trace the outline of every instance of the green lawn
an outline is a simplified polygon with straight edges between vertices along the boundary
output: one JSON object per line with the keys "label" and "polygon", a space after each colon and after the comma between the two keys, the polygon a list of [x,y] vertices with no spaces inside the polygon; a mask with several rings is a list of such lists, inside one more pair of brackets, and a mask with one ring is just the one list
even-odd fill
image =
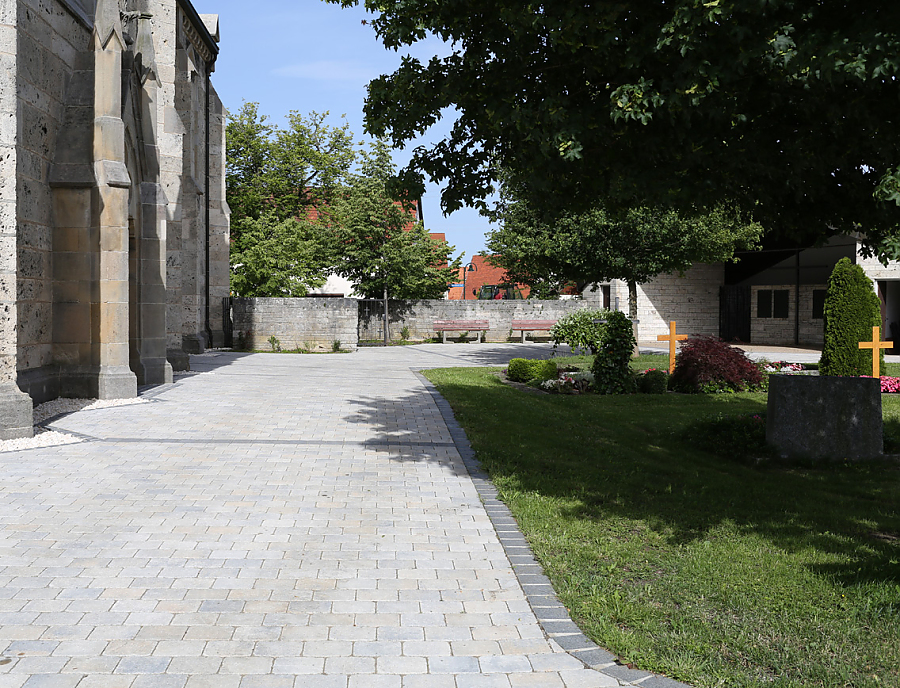
{"label": "green lawn", "polygon": [[[426,372],[452,406],[457,417],[573,617],[590,637],[628,662],[700,686],[879,686],[900,686],[900,471],[897,466],[841,466],[817,470],[756,469],[688,446],[680,431],[694,420],[722,413],[756,414],[765,411],[765,394],[701,395],[559,396],[516,390],[499,382],[495,369],[445,369]],[[900,400],[885,397],[886,420],[900,421]],[[638,360],[636,367],[665,366],[665,357]]]}

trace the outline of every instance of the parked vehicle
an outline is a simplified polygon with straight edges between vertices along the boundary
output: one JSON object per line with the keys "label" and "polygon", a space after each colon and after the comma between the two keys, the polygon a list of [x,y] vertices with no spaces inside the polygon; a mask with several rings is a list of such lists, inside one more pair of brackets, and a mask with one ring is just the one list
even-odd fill
{"label": "parked vehicle", "polygon": [[523,300],[522,290],[514,286],[506,285],[483,285],[479,291],[473,289],[473,294],[480,300]]}

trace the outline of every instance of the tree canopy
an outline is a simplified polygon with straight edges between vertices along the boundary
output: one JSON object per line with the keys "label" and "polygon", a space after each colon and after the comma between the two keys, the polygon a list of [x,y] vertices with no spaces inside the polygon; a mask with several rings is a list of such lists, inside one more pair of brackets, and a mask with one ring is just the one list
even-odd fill
{"label": "tree canopy", "polygon": [[[419,147],[403,175],[407,189],[424,174],[445,185],[441,203],[446,211],[481,201],[491,192],[500,167],[528,189],[534,205],[549,212],[591,208],[599,198],[610,207],[715,207],[726,199],[770,229],[802,242],[841,232],[866,232],[868,244],[881,257],[900,257],[900,134],[896,76],[900,62],[900,4],[883,0],[861,3],[778,0],[668,0],[664,2],[585,2],[578,0],[527,3],[473,0],[362,0],[375,17],[371,23],[385,46],[397,50],[435,34],[451,46],[451,54],[426,61],[405,55],[395,73],[371,81],[365,109],[367,131],[401,145],[414,139],[444,115],[457,117],[449,135],[431,147]],[[327,0],[349,7],[360,0]]]}
{"label": "tree canopy", "polygon": [[231,209],[231,288],[241,296],[273,297],[305,295],[309,289],[322,286],[335,259],[326,210],[337,192],[346,183],[357,154],[349,125],[334,127],[324,124],[327,114],[311,113],[307,118],[297,112],[288,113],[288,128],[283,129],[269,123],[266,116],[260,114],[257,103],[244,103],[240,111],[230,117],[226,127],[226,197]]}
{"label": "tree canopy", "polygon": [[390,194],[389,187],[395,171],[387,146],[382,142],[375,142],[369,151],[363,151],[359,174],[353,176],[346,191],[335,203],[334,212],[338,258],[335,270],[352,282],[355,291],[368,298],[381,298],[386,291],[394,299],[442,298],[450,283],[456,279],[460,263],[459,257],[450,264],[449,257],[454,248],[445,241],[437,241],[428,234],[421,222],[416,221],[414,207],[406,197],[398,199]]}
{"label": "tree canopy", "polygon": [[456,275],[447,263],[451,248],[444,242],[435,242],[410,212],[411,204],[390,192],[394,169],[387,144],[374,141],[369,152],[358,148],[347,125],[332,127],[325,123],[326,114],[290,112],[286,130],[271,124],[254,103],[245,103],[239,112],[229,118],[227,128],[226,194],[231,210],[231,287],[240,296],[265,297],[303,296],[325,283],[329,274],[336,271],[352,279],[358,292],[373,297],[382,297],[385,278],[392,298],[440,298]]}
{"label": "tree canopy", "polygon": [[759,224],[745,219],[738,210],[724,206],[701,212],[680,213],[670,209],[635,207],[612,212],[598,206],[583,212],[566,214],[547,225],[526,201],[507,199],[499,216],[502,226],[488,234],[487,251],[494,254],[490,261],[506,270],[509,280],[557,291],[573,280],[583,289],[589,283],[618,279],[628,283],[630,316],[636,317],[636,285],[649,281],[660,274],[685,271],[695,262],[713,263],[731,260],[735,250],[754,248],[764,231]]}

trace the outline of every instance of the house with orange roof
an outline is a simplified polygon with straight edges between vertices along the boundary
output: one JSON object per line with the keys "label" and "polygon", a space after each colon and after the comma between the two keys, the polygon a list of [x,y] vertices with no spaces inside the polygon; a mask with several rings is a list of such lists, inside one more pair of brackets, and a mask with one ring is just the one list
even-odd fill
{"label": "house with orange roof", "polygon": [[[448,299],[453,300],[474,300],[482,296],[486,298],[495,298],[497,293],[502,297],[510,297],[523,299],[529,296],[531,290],[528,286],[519,284],[511,285],[507,280],[505,270],[491,264],[487,256],[475,255],[470,262],[460,269],[459,278],[457,284],[464,285],[450,287]],[[511,287],[505,290],[501,287]],[[490,289],[494,287],[502,289]]]}

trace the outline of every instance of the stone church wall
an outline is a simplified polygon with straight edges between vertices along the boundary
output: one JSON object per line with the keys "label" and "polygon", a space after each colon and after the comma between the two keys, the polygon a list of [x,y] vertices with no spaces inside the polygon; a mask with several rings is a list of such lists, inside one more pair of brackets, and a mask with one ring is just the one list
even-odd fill
{"label": "stone church wall", "polygon": [[0,440],[31,435],[31,400],[17,388],[17,332],[18,328],[17,285],[18,262],[17,257],[17,217],[19,146],[19,128],[17,92],[16,87],[19,64],[17,27],[19,7],[15,0],[0,0]]}
{"label": "stone church wall", "polygon": [[219,48],[217,16],[200,17],[188,0],[0,0],[0,391],[0,438],[29,435],[31,404],[58,396],[125,397],[136,395],[137,385],[170,382],[173,368],[187,368],[188,355],[223,341],[221,306],[215,316],[212,307],[228,293],[227,256],[229,213],[224,197],[224,110],[209,81]]}
{"label": "stone church wall", "polygon": [[[19,113],[18,132],[17,190],[18,208],[17,285],[18,333],[17,368],[29,386],[40,390],[37,397],[55,396],[58,391],[53,383],[56,372],[53,347],[54,329],[53,280],[67,280],[85,267],[67,253],[77,231],[64,227],[54,232],[54,200],[48,177],[64,117],[66,96],[83,87],[84,72],[78,69],[77,57],[88,49],[91,31],[61,4],[49,4],[35,0],[18,0],[17,33],[19,62],[17,88]],[[58,259],[52,260],[54,248],[60,251]],[[61,317],[70,317],[70,313],[60,313]]]}

